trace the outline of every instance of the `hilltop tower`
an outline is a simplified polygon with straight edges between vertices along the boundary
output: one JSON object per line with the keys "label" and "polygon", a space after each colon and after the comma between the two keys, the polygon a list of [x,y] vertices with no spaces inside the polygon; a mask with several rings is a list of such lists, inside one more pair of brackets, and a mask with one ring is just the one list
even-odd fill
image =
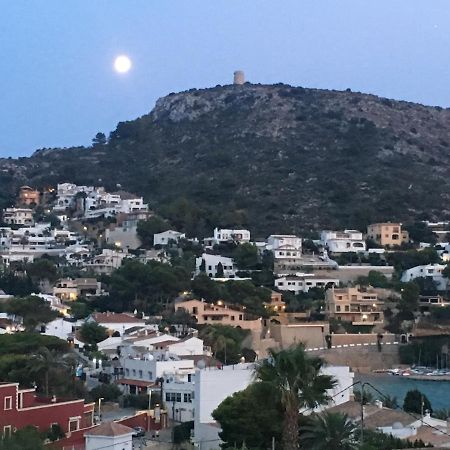
{"label": "hilltop tower", "polygon": [[238,85],[243,85],[245,82],[245,76],[243,71],[242,70],[238,70],[234,72],[234,77],[233,84]]}

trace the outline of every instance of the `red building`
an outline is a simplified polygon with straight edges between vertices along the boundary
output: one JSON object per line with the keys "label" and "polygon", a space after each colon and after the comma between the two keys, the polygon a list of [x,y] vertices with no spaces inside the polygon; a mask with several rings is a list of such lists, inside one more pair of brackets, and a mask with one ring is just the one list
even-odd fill
{"label": "red building", "polygon": [[94,403],[85,404],[83,399],[77,400],[62,400],[54,398],[42,398],[37,395],[34,388],[30,389],[19,389],[18,383],[0,383],[0,436],[7,436],[19,429],[29,425],[35,426],[41,431],[47,430],[53,425],[58,424],[66,434],[78,430],[93,426],[94,408]]}

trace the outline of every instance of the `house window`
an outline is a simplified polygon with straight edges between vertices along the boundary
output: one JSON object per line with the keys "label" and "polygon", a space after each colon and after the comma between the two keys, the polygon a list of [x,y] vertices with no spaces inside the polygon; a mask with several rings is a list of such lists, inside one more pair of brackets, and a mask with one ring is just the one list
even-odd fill
{"label": "house window", "polygon": [[192,374],[188,374],[187,376],[188,382],[191,382],[192,380]]}
{"label": "house window", "polygon": [[143,376],[143,371],[141,370],[139,370],[139,378],[142,378]]}
{"label": "house window", "polygon": [[11,437],[12,433],[12,426],[10,425],[8,425],[3,427],[3,436],[4,438]]}
{"label": "house window", "polygon": [[132,369],[133,376],[136,376],[136,370],[134,369]]}
{"label": "house window", "polygon": [[79,419],[77,418],[70,418],[69,421],[69,432],[77,431],[79,428]]}
{"label": "house window", "polygon": [[184,393],[184,402],[186,403],[190,403],[192,402],[191,398],[191,394],[189,393]]}
{"label": "house window", "polygon": [[4,410],[11,410],[12,408],[12,396],[9,396],[4,398]]}
{"label": "house window", "polygon": [[176,393],[176,400],[177,402],[181,402],[181,393]]}
{"label": "house window", "polygon": [[148,376],[149,380],[152,380],[153,379],[153,375],[152,371],[148,371]]}
{"label": "house window", "polygon": [[345,305],[345,312],[349,312],[350,310],[350,306],[349,305]]}
{"label": "house window", "polygon": [[130,371],[127,367],[125,370],[126,375],[129,376],[130,372]]}
{"label": "house window", "polygon": [[336,305],[336,312],[340,312],[341,310],[341,309],[340,305]]}

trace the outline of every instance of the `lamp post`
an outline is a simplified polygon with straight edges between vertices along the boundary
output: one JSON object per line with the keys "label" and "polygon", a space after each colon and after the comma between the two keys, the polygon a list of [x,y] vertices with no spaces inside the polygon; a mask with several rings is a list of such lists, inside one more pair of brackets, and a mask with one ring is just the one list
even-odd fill
{"label": "lamp post", "polygon": [[150,386],[148,389],[148,410],[151,410],[151,400],[152,392]]}
{"label": "lamp post", "polygon": [[101,396],[98,400],[98,415],[101,422],[101,404],[102,400],[104,400],[103,396],[102,398]]}

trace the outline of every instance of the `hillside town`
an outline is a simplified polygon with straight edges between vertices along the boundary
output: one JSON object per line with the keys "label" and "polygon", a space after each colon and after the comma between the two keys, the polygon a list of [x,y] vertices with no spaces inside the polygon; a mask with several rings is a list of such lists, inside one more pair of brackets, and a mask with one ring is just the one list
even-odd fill
{"label": "hillside town", "polygon": [[[276,352],[297,348],[313,359],[319,355],[326,363],[319,372],[333,380],[327,390],[327,400],[303,412],[344,412],[356,426],[361,422],[358,399],[364,394],[356,375],[378,371],[404,374],[412,378],[450,379],[447,349],[425,350],[424,341],[450,334],[450,222],[418,222],[405,224],[388,221],[369,224],[365,230],[320,230],[305,236],[277,234],[255,239],[250,229],[218,223],[209,236],[191,236],[152,211],[141,197],[119,189],[111,193],[100,187],[63,183],[43,189],[21,186],[15,203],[3,211],[0,232],[0,332],[3,342],[0,351],[0,429],[6,437],[25,426],[34,426],[44,435],[51,448],[97,448],[105,442],[133,445],[177,439],[203,449],[216,449],[230,431],[221,423],[224,405],[241,392],[251,392],[261,363]],[[366,428],[408,441],[450,446],[446,417],[433,415],[430,407],[414,417],[410,410],[400,411],[379,394],[366,405]],[[26,347],[32,366],[22,356]]]}

